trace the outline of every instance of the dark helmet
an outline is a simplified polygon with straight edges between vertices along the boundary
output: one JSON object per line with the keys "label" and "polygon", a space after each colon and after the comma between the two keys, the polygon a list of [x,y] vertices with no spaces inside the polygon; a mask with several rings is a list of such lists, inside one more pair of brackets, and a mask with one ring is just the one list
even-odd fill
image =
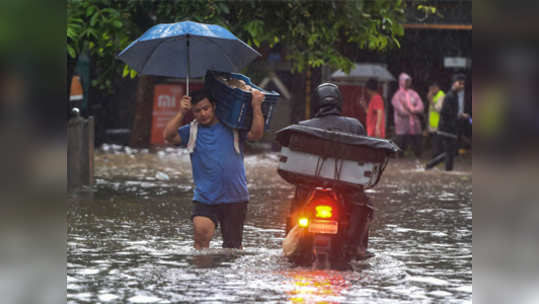
{"label": "dark helmet", "polygon": [[329,83],[322,83],[315,89],[314,93],[315,101],[317,104],[317,108],[315,112],[319,113],[324,112],[329,114],[329,112],[337,114],[341,113],[342,97],[339,88],[335,84]]}

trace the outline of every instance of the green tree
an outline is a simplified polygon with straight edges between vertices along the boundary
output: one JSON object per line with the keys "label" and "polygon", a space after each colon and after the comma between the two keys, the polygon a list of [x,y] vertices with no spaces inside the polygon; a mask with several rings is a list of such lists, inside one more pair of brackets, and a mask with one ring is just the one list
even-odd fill
{"label": "green tree", "polygon": [[[95,1],[89,1],[69,0],[67,3],[67,44],[66,48],[68,56],[68,62],[74,62],[82,52],[88,52],[99,70],[92,82],[92,86],[98,89],[109,93],[113,93],[112,83],[111,79],[118,75],[122,71],[123,65],[117,63],[115,56],[119,50],[126,46],[135,35],[139,33],[138,27],[132,23],[131,16],[136,6],[135,3],[119,1],[109,1],[105,0]],[[135,72],[132,70],[131,76],[135,77]],[[73,73],[69,69],[68,74]]]}
{"label": "green tree", "polygon": [[244,20],[236,28],[247,41],[257,46],[264,42],[272,46],[278,42],[286,48],[286,58],[290,60],[295,71],[302,71],[308,67],[319,67],[324,64],[340,69],[349,70],[353,65],[349,58],[342,55],[341,50],[342,46],[351,42],[361,49],[383,50],[389,47],[398,46],[398,37],[403,35],[404,31],[401,22],[404,17],[404,5],[402,1],[388,0],[379,0],[375,1],[298,1],[274,2],[252,1],[252,8],[232,3],[237,21]]}
{"label": "green tree", "polygon": [[286,59],[290,60],[294,71],[302,71],[308,67],[319,67],[323,64],[327,64],[334,68],[349,70],[353,65],[350,59],[341,54],[340,49],[345,43],[353,43],[363,49],[380,50],[399,45],[398,38],[404,34],[403,26],[405,2],[398,0],[352,1],[302,1],[298,0],[278,1],[248,0],[250,1],[216,1],[200,2],[196,1],[189,5],[184,5],[185,1],[160,2],[156,11],[158,19],[168,22],[190,19],[194,21],[215,23],[226,27],[241,39],[255,47],[267,46],[272,47],[279,43],[286,48]]}
{"label": "green tree", "polygon": [[[87,1],[67,0],[67,46],[68,60],[73,61],[83,50],[88,50],[99,72],[91,84],[99,90],[112,92],[111,79],[120,75],[133,77],[137,74],[114,57],[118,53],[152,25],[165,22],[175,22],[185,20],[219,24],[229,29],[241,39],[255,47],[272,47],[279,44],[286,49],[286,57],[292,64],[293,70],[301,72],[310,67],[316,68],[326,64],[334,68],[349,70],[352,66],[352,61],[341,53],[342,47],[348,44],[356,45],[359,49],[384,50],[399,45],[399,37],[403,35],[404,11],[408,2],[401,0],[313,1],[288,0],[278,1],[249,0],[243,1],[191,1],[181,0],[159,1],[155,0],[139,1],[121,1],[99,0]],[[426,0],[415,0],[416,8],[428,12],[432,12],[432,6],[427,5]]]}

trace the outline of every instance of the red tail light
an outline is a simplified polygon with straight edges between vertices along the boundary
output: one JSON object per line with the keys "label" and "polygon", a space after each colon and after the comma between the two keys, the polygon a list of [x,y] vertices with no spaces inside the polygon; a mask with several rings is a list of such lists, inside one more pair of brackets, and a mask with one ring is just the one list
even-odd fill
{"label": "red tail light", "polygon": [[[307,216],[311,221],[318,220],[326,221],[329,220],[336,220],[340,218],[340,212],[339,208],[338,199],[334,192],[317,189],[317,191],[313,192],[307,202],[308,206]],[[309,227],[311,224],[309,222]]]}

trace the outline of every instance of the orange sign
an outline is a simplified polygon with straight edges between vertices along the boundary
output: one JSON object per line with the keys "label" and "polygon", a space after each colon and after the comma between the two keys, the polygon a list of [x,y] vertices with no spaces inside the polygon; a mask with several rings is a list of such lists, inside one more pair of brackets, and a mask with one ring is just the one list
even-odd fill
{"label": "orange sign", "polygon": [[78,100],[82,100],[83,98],[83,89],[80,81],[80,77],[79,75],[75,75],[72,79],[70,91],[70,99],[71,101]]}
{"label": "orange sign", "polygon": [[[159,84],[154,86],[154,98],[152,118],[151,145],[163,145],[164,143],[163,132],[165,127],[169,120],[173,118],[178,113],[180,106],[180,101],[185,93],[185,84]],[[190,91],[202,88],[203,84],[194,83],[196,84],[190,84]],[[190,114],[185,116],[183,124],[184,123],[188,122]]]}

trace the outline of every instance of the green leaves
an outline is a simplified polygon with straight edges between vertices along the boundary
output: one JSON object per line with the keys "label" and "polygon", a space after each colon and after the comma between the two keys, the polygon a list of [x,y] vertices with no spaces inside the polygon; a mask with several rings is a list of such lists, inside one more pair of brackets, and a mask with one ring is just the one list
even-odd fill
{"label": "green leaves", "polygon": [[131,69],[130,74],[130,78],[132,79],[136,77],[137,73],[135,70]]}
{"label": "green leaves", "polygon": [[222,13],[227,14],[231,13],[230,12],[230,11],[227,5],[223,2],[218,2],[218,6]]}
{"label": "green leaves", "polygon": [[[443,17],[443,15],[438,11],[436,7],[432,5],[428,5],[429,1],[425,0],[416,0],[412,3],[417,5],[416,6],[416,10],[422,13],[424,17],[420,17],[419,16],[418,21],[424,21],[431,16],[436,16]],[[421,4],[421,3],[425,3],[426,4]]]}
{"label": "green leaves", "polygon": [[72,27],[67,27],[67,38],[74,39],[76,39],[78,36],[78,34],[76,30]]}
{"label": "green leaves", "polygon": [[76,59],[82,51],[87,50],[95,64],[96,71],[92,86],[104,92],[112,93],[112,79],[121,75],[135,77],[137,72],[124,69],[124,65],[115,58],[116,54],[126,47],[133,38],[139,32],[130,19],[132,15],[139,5],[145,5],[144,3],[134,4],[127,1],[119,1],[97,0],[89,1],[67,0],[67,45],[66,50],[69,57]]}
{"label": "green leaves", "polygon": [[76,58],[77,55],[75,50],[74,49],[74,48],[69,45],[67,45],[67,51],[70,57],[75,58]]}
{"label": "green leaves", "polygon": [[86,11],[86,16],[88,17],[92,16],[97,9],[98,8],[94,5],[93,5],[89,7],[88,7]]}
{"label": "green leaves", "polygon": [[428,14],[436,14],[437,10],[437,8],[433,6],[422,5],[418,5],[417,8],[418,10],[423,11]]}
{"label": "green leaves", "polygon": [[[273,46],[279,42],[286,50],[286,58],[291,61],[293,70],[302,72],[306,67],[317,67],[327,64],[335,68],[351,68],[351,61],[341,53],[341,47],[352,44],[359,48],[376,50],[380,51],[387,48],[400,46],[398,40],[404,33],[403,27],[405,2],[400,0],[350,1],[297,1],[293,0],[277,2],[269,1],[253,1],[227,2],[231,12],[241,12],[232,18],[237,22],[245,24],[241,28],[245,33],[234,32],[239,36],[249,37],[246,41],[256,47]],[[247,8],[249,3],[253,8]]]}
{"label": "green leaves", "polygon": [[[97,68],[94,87],[112,92],[110,81],[116,77],[136,77],[137,72],[115,58],[118,53],[151,26],[158,23],[190,20],[223,25],[244,41],[260,50],[280,45],[286,59],[290,60],[293,71],[303,71],[308,68],[326,65],[348,71],[352,66],[351,59],[344,55],[347,48],[370,49],[380,51],[394,47],[400,47],[399,38],[404,35],[404,10],[408,1],[397,0],[341,1],[336,0],[318,1],[285,0],[277,1],[246,0],[242,1],[224,0],[192,1],[175,0],[165,1],[150,0],[142,1],[122,1],[94,0],[90,1],[68,0],[67,5],[66,55],[75,59],[84,49],[88,50]],[[423,0],[414,0],[410,6],[432,15],[440,13]]]}
{"label": "green leaves", "polygon": [[122,77],[124,77],[124,78],[129,75],[131,79],[135,78],[138,73],[133,69],[128,66],[129,65],[124,65],[124,67],[122,73]]}
{"label": "green leaves", "polygon": [[255,20],[246,24],[244,27],[252,36],[255,36],[261,33],[261,29],[263,28],[264,22],[260,20]]}
{"label": "green leaves", "polygon": [[123,71],[122,73],[122,77],[127,77],[125,76],[129,75],[130,69],[128,65],[124,65]]}
{"label": "green leaves", "polygon": [[95,26],[97,22],[100,15],[100,13],[98,12],[96,13],[92,15],[91,14],[90,22],[90,26]]}
{"label": "green leaves", "polygon": [[123,23],[122,22],[118,20],[114,20],[113,23],[114,27],[118,29],[121,29],[123,27]]}

